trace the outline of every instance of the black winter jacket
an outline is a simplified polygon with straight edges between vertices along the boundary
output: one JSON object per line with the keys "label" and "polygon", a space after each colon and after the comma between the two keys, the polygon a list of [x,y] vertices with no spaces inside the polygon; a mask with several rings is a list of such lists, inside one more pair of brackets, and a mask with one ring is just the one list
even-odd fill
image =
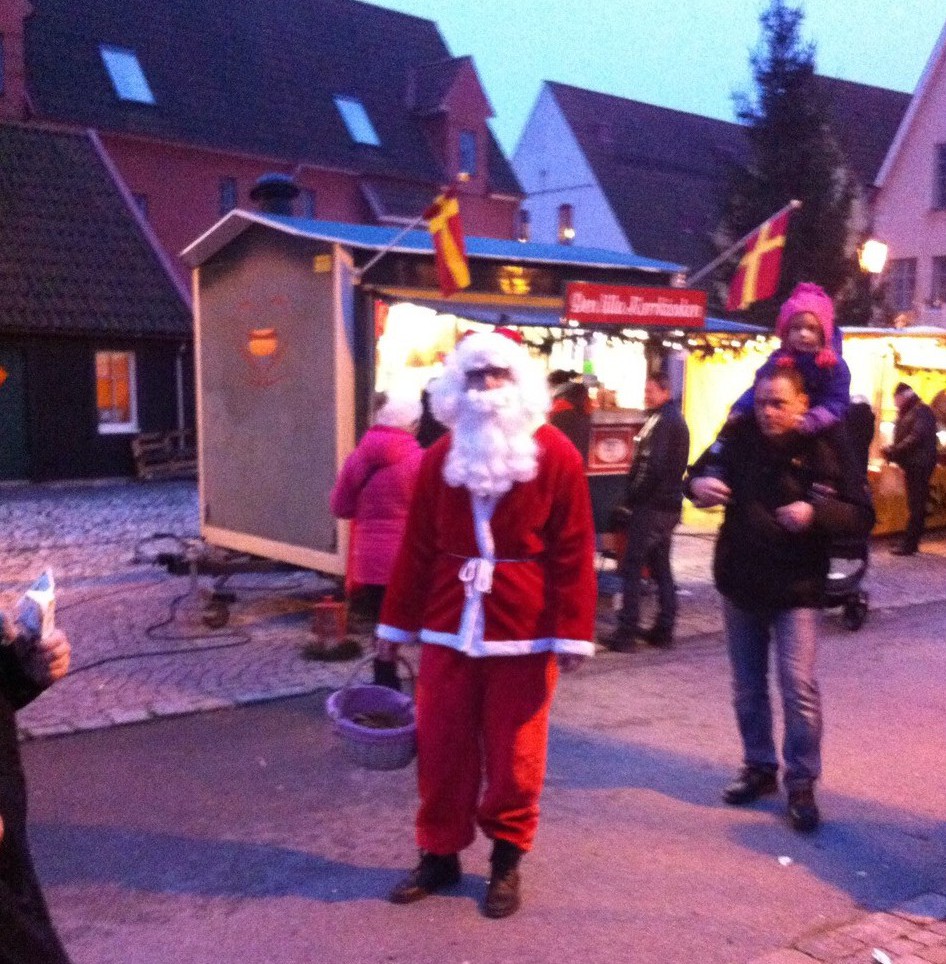
{"label": "black winter jacket", "polygon": [[5,826],[3,839],[0,843],[0,961],[4,964],[69,964],[67,955],[54,930],[33,866],[29,850],[26,821],[27,811],[26,790],[16,730],[15,712],[38,695],[41,689],[25,675],[11,646],[0,645],[0,810]]}
{"label": "black winter jacket", "polygon": [[631,509],[641,506],[668,511],[679,511],[682,505],[683,491],[683,478],[686,471],[689,452],[689,431],[675,403],[670,401],[651,412],[640,433],[627,481],[626,504]]}
{"label": "black winter jacket", "polygon": [[[714,579],[719,592],[740,608],[750,611],[822,606],[832,540],[866,538],[875,520],[869,493],[854,463],[844,431],[838,424],[810,437],[794,433],[775,439],[764,437],[753,418],[745,418],[730,428],[725,444],[715,443],[695,462],[687,477],[687,490],[695,477],[712,476],[724,480],[732,492],[718,537],[714,559]],[[798,501],[810,501],[814,509],[814,524],[805,532],[791,533],[776,521],[774,509]],[[823,499],[813,499],[813,486],[817,483],[828,486],[836,493]]]}
{"label": "black winter jacket", "polygon": [[905,469],[931,472],[935,466],[937,457],[937,434],[936,420],[931,408],[914,395],[900,414],[895,422],[893,443],[886,452],[888,458]]}

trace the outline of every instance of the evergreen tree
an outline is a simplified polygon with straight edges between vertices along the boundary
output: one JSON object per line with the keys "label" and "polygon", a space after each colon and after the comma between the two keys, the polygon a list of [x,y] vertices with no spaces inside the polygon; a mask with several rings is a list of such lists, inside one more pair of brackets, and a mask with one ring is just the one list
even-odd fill
{"label": "evergreen tree", "polygon": [[[799,280],[820,283],[833,297],[850,289],[858,268],[848,248],[848,232],[856,190],[845,168],[843,154],[827,123],[827,110],[815,84],[815,46],[801,39],[803,11],[782,0],[772,0],[760,17],[761,39],[750,59],[755,86],[754,96],[735,94],[738,118],[745,124],[749,150],[746,165],[734,171],[719,238],[721,250],[753,229],[794,198],[802,201],[802,207],[792,214],[778,291],[774,297],[749,307],[745,320],[772,325],[779,304]],[[732,271],[741,255],[734,256]]]}

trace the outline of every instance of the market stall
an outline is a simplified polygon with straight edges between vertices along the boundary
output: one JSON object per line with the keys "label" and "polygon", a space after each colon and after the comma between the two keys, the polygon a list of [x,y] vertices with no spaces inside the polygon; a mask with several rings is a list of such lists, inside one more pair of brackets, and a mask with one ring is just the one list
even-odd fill
{"label": "market stall", "polygon": [[[348,529],[329,514],[328,497],[339,467],[368,423],[373,393],[405,379],[419,391],[436,372],[462,332],[481,326],[513,326],[548,369],[565,368],[583,373],[594,397],[597,445],[593,442],[593,501],[601,525],[616,500],[642,415],[644,374],[669,351],[681,352],[686,323],[702,327],[702,295],[669,286],[680,266],[620,253],[568,246],[466,238],[472,286],[447,301],[439,294],[431,239],[426,232],[413,231],[398,239],[394,229],[327,222],[234,210],[181,254],[193,268],[197,370],[201,534],[208,543],[335,574],[344,572]],[[630,290],[645,319],[634,330],[613,319],[583,326],[569,317],[565,294],[575,284]],[[654,312],[671,311],[662,322]]]}

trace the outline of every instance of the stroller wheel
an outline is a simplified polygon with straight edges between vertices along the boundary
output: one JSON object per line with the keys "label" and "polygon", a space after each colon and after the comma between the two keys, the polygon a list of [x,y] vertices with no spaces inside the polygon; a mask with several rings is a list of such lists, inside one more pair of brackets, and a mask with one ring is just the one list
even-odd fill
{"label": "stroller wheel", "polygon": [[844,605],[842,616],[842,621],[844,626],[851,631],[857,631],[862,627],[867,617],[869,605],[869,598],[866,592],[859,592],[857,596],[847,601]]}

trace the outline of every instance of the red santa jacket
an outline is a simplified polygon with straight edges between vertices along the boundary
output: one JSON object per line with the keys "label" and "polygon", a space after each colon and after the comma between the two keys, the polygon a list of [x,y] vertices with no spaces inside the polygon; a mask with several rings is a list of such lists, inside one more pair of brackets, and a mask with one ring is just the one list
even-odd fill
{"label": "red santa jacket", "polygon": [[523,654],[548,650],[592,655],[597,590],[594,566],[594,531],[589,492],[581,456],[562,432],[545,424],[534,434],[539,447],[538,473],[533,481],[516,484],[499,501],[491,518],[496,560],[491,591],[484,595],[474,639],[461,632],[461,621],[470,604],[458,574],[466,562],[479,556],[468,489],[448,486],[442,475],[451,440],[448,435],[426,451],[411,506],[406,531],[387,592],[378,630],[379,637],[398,643],[419,641],[450,646],[474,656]]}

